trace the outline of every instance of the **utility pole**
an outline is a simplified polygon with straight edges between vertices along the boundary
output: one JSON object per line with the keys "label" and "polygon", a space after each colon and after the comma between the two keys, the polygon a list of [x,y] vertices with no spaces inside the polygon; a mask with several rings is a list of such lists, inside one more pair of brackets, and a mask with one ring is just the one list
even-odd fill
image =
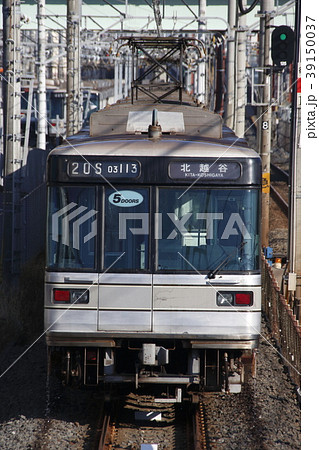
{"label": "utility pole", "polygon": [[67,3],[67,136],[75,134],[80,128],[82,124],[82,113],[81,90],[80,56],[80,29],[82,0],[68,0]]}
{"label": "utility pole", "polygon": [[18,272],[20,264],[20,243],[19,239],[20,219],[20,183],[22,163],[21,138],[21,87],[20,83],[21,75],[21,64],[20,23],[21,17],[20,0],[3,0],[3,67],[4,121],[4,155],[5,159],[4,168],[4,213],[3,236],[3,256],[2,261],[4,274],[8,276]]}
{"label": "utility pole", "polygon": [[[198,103],[206,104],[205,87],[206,89],[206,58],[204,54],[200,59],[198,64],[197,75],[197,99]],[[199,0],[199,6],[198,29],[198,38],[204,42],[204,49],[206,45],[205,38],[205,34],[207,21],[206,20],[206,0]]]}
{"label": "utility pole", "polygon": [[38,1],[37,9],[38,29],[38,109],[37,148],[45,150],[46,148],[46,135],[47,121],[46,98],[46,57],[45,53],[46,49],[46,34],[44,21],[45,13],[45,0]]}
{"label": "utility pole", "polygon": [[[235,124],[235,131],[236,135],[240,137],[244,137],[245,129],[245,121],[246,99],[247,86],[246,75],[246,14],[241,14],[238,19],[237,40],[237,61],[236,82],[237,86],[236,93],[236,108],[235,113],[236,117]],[[247,1],[243,0],[243,7],[246,8],[246,2]]]}
{"label": "utility pole", "polygon": [[271,117],[272,113],[271,108],[271,74],[270,45],[274,8],[274,0],[262,0],[261,5],[260,34],[261,52],[261,64],[263,68],[263,105],[261,108],[261,116],[259,121],[260,139],[260,154],[262,162],[262,221],[261,240],[262,246],[267,247],[269,242],[269,215],[270,193],[270,161],[271,139]]}
{"label": "utility pole", "polygon": [[229,0],[228,5],[228,15],[229,33],[227,37],[227,49],[226,70],[227,74],[226,81],[226,87],[225,110],[225,121],[226,125],[232,129],[234,129],[234,118],[235,86],[235,34],[236,18],[237,0]]}

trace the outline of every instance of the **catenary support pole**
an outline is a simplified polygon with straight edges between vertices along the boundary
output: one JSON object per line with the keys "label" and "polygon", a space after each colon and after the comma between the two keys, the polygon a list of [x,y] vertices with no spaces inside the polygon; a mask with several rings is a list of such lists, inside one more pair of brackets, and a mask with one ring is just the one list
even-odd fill
{"label": "catenary support pole", "polygon": [[82,0],[68,0],[67,5],[67,134],[68,136],[76,133],[80,128],[82,124],[82,113],[81,90],[80,52],[80,30],[81,18]]}
{"label": "catenary support pole", "polygon": [[228,15],[229,33],[227,37],[227,48],[226,71],[226,85],[225,108],[225,121],[226,125],[232,129],[234,129],[234,113],[235,91],[235,34],[236,16],[237,0],[229,0],[228,5]]}
{"label": "catenary support pole", "polygon": [[262,246],[267,247],[269,243],[269,215],[270,193],[270,162],[271,140],[271,117],[272,113],[271,106],[271,72],[270,43],[274,10],[274,0],[262,0],[261,7],[261,37],[260,41],[263,45],[261,49],[263,72],[263,105],[261,109],[261,116],[259,121],[260,139],[260,154],[262,162],[262,221],[261,240]]}
{"label": "catenary support pole", "polygon": [[38,116],[37,139],[37,147],[44,150],[46,149],[46,134],[47,124],[46,101],[46,33],[44,19],[45,21],[45,0],[38,1],[37,9],[38,31]]}
{"label": "catenary support pole", "polygon": [[20,0],[3,0],[3,78],[4,112],[4,202],[3,245],[3,253],[2,262],[4,275],[9,277],[19,271],[20,263],[20,183],[22,163],[21,134],[21,56],[20,33],[20,23],[21,17]]}
{"label": "catenary support pole", "polygon": [[[206,94],[205,90],[206,84],[206,58],[203,54],[199,61],[197,72],[197,99],[198,103],[206,104]],[[206,21],[206,0],[199,0],[199,7],[198,30],[198,38],[203,41],[205,46],[205,41]]]}
{"label": "catenary support pole", "polygon": [[128,97],[129,87],[129,71],[130,73],[129,66],[129,57],[127,52],[125,53],[124,54],[124,98],[126,98]]}
{"label": "catenary support pole", "polygon": [[119,57],[117,54],[114,58],[114,103],[116,103],[119,99]]}
{"label": "catenary support pole", "polygon": [[[236,118],[235,123],[235,131],[236,135],[240,137],[244,137],[245,129],[245,121],[246,99],[247,86],[246,73],[246,15],[239,15],[238,21],[237,36],[237,52],[236,88],[236,99],[235,114]],[[243,7],[246,8],[246,0],[243,0]]]}

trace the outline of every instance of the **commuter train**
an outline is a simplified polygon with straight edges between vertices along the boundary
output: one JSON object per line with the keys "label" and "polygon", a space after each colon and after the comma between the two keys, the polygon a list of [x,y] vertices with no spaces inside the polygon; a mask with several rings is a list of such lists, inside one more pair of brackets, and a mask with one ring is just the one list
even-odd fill
{"label": "commuter train", "polygon": [[190,103],[163,102],[155,106],[150,102],[140,100],[133,104],[123,102],[94,113],[90,116],[90,126],[67,140],[49,154],[47,164],[48,203],[47,224],[47,259],[45,285],[45,330],[51,365],[60,374],[65,384],[94,386],[132,383],[135,388],[155,383],[175,392],[176,402],[185,392],[194,393],[203,390],[221,390],[239,392],[247,374],[254,365],[260,331],[261,313],[260,230],[261,163],[259,156],[230,130],[224,127],[220,116]]}

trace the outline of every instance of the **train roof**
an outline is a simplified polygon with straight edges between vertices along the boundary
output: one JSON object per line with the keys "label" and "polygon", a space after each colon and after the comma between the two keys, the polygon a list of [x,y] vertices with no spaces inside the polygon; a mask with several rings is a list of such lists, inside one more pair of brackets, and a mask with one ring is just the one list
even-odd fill
{"label": "train roof", "polygon": [[126,140],[124,136],[120,136],[114,139],[75,140],[60,146],[51,152],[51,155],[72,156],[86,156],[90,155],[95,156],[116,156],[123,157],[128,156],[187,157],[205,157],[213,158],[217,157],[230,158],[260,158],[255,151],[247,147],[229,144],[222,140],[218,142],[211,142],[196,140],[179,139],[172,137],[156,140],[151,140],[146,137],[139,136],[138,138],[131,137]]}
{"label": "train roof", "polygon": [[158,111],[158,123],[162,129],[162,133],[178,135],[189,135],[194,136],[198,135],[208,138],[222,139],[222,120],[221,116],[203,108],[183,104],[179,105],[175,103],[158,104],[142,102],[144,103],[131,104],[127,103],[114,105],[92,114],[90,118],[90,136],[94,137],[106,135],[123,134],[134,134],[147,133],[148,127],[152,121],[152,114],[154,110]]}
{"label": "train roof", "polygon": [[[253,150],[249,148],[245,140],[236,136],[233,131],[223,125],[221,116],[195,104],[188,95],[183,103],[171,100],[156,104],[144,98],[137,101],[133,104],[127,101],[118,103],[91,114],[90,119],[90,126],[83,129],[75,135],[68,138],[50,154],[56,155],[133,156],[201,157],[246,158],[259,158],[258,154]],[[160,138],[155,139],[148,135],[148,128],[154,118],[154,110],[156,110],[157,123],[161,128]]]}

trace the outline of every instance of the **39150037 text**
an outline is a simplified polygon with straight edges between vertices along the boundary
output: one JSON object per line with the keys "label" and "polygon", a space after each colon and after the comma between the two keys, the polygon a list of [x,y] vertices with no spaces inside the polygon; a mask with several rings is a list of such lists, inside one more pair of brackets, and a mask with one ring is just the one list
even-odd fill
{"label": "39150037 text", "polygon": [[318,100],[316,96],[313,92],[315,91],[316,69],[316,23],[315,19],[311,18],[310,16],[306,16],[305,31],[305,51],[306,55],[305,58],[305,77],[307,81],[308,89],[307,100],[306,104],[307,108],[307,125],[306,129],[308,138],[313,139],[318,137],[316,131],[316,112],[318,104]]}

